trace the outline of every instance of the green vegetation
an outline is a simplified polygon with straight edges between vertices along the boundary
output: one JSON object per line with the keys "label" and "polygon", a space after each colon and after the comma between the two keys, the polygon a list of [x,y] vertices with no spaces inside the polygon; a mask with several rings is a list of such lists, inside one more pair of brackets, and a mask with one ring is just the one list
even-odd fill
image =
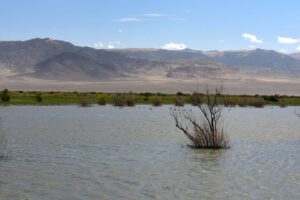
{"label": "green vegetation", "polygon": [[82,94],[78,94],[78,98],[79,104],[81,107],[86,107],[90,106],[90,104],[88,98],[88,94],[86,93],[80,93]]}
{"label": "green vegetation", "polygon": [[10,101],[10,94],[8,89],[4,89],[1,94],[1,101],[8,102]]}
{"label": "green vegetation", "polygon": [[114,97],[113,101],[113,105],[116,106],[121,107],[125,106],[125,102],[126,104],[125,100],[125,96],[122,94],[116,94]]}
{"label": "green vegetation", "polygon": [[155,106],[161,106],[161,97],[157,95],[152,99],[152,105]]}
{"label": "green vegetation", "polygon": [[97,101],[98,105],[106,105],[106,95],[103,95],[99,97],[98,96]]}
{"label": "green vegetation", "polygon": [[[160,104],[174,104],[178,96],[184,104],[189,104],[198,105],[207,102],[207,98],[204,94],[198,93],[188,94],[184,93],[170,94],[155,94],[147,92],[145,93],[124,93],[120,94],[112,93],[104,93],[88,92],[83,94],[76,92],[37,92],[13,91],[3,90],[1,93],[0,105],[78,105],[79,101],[83,100],[88,102],[90,104],[98,104],[102,105],[109,104],[114,104],[115,96],[124,100],[124,105],[133,103],[134,104],[152,104],[156,101]],[[300,106],[300,96],[272,95],[268,96],[252,95],[224,95],[222,94],[219,99],[219,103],[223,105],[238,106],[244,107],[245,106],[254,106],[255,102],[258,102],[264,105],[269,105],[288,106],[295,105]]]}

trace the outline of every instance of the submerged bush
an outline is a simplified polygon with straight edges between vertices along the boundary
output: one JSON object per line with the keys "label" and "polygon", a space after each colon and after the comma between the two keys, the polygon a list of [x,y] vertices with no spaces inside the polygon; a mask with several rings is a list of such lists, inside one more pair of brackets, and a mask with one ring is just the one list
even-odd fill
{"label": "submerged bush", "polygon": [[6,102],[10,101],[10,94],[8,89],[4,89],[1,94],[1,99],[2,101],[6,101]]}
{"label": "submerged bush", "polygon": [[100,96],[97,100],[98,105],[106,105],[106,96]]}
{"label": "submerged bush", "polygon": [[89,101],[88,100],[88,94],[86,93],[80,93],[82,94],[78,94],[78,98],[79,104],[81,107],[89,107],[90,105]]}
{"label": "submerged bush", "polygon": [[223,128],[221,123],[222,113],[222,107],[218,103],[218,99],[221,93],[222,87],[216,89],[215,94],[211,95],[207,88],[206,96],[207,100],[207,104],[197,104],[198,111],[194,111],[190,109],[171,109],[170,114],[174,118],[176,126],[181,131],[189,138],[192,143],[191,147],[196,148],[223,148],[228,147],[228,139]]}
{"label": "submerged bush", "polygon": [[152,100],[152,105],[155,106],[161,106],[161,98],[159,96],[155,96]]}

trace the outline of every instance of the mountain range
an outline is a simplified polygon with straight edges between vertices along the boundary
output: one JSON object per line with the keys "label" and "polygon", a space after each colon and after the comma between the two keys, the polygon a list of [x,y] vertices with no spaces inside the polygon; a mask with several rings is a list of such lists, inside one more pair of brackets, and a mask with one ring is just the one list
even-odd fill
{"label": "mountain range", "polygon": [[257,49],[253,50],[219,51],[201,51],[189,49],[175,51],[159,49],[145,49],[141,48],[121,49],[96,49],[89,47],[84,47],[76,46],[68,42],[57,40],[37,38],[25,41],[0,41],[0,79],[17,79],[30,78],[44,80],[69,81],[91,81],[95,82],[100,81],[137,80],[222,80],[261,79],[275,80],[279,79],[292,80],[298,80],[300,76],[300,53],[288,54],[281,53],[271,50]]}

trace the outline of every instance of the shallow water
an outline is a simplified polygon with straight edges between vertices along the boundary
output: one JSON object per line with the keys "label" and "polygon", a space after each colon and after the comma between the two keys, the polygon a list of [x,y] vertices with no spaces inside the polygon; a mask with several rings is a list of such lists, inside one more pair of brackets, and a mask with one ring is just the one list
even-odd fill
{"label": "shallow water", "polygon": [[295,107],[280,108],[276,107],[267,107],[262,109],[252,108],[224,108],[224,123],[231,139],[231,148],[223,150],[197,150],[188,148],[186,138],[174,126],[173,120],[169,114],[169,106],[154,108],[150,106],[137,106],[133,108],[116,108],[111,106],[82,108],[75,106],[10,106],[0,108],[0,114],[4,131],[8,140],[8,157],[0,161],[0,199],[164,199],[300,199],[300,119],[295,116]]}

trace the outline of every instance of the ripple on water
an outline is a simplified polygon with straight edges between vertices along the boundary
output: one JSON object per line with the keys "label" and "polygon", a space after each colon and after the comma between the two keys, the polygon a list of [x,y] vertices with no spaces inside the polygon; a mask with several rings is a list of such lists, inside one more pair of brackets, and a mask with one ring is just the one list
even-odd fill
{"label": "ripple on water", "polygon": [[9,143],[8,150],[8,158],[0,160],[0,199],[20,199],[24,198],[41,199],[299,199],[300,175],[300,133],[299,120],[294,115],[294,108],[290,107],[283,109],[275,107],[267,107],[263,109],[245,108],[233,108],[229,110],[224,110],[226,129],[229,133],[231,140],[231,148],[222,150],[203,150],[191,149],[186,146],[188,142],[184,136],[175,128],[173,120],[169,115],[168,106],[152,109],[148,106],[138,106],[134,108],[124,108],[120,109],[109,106],[102,107],[96,106],[87,109],[83,109],[76,106],[55,106],[45,107],[12,106],[8,107],[0,107],[1,116]]}

